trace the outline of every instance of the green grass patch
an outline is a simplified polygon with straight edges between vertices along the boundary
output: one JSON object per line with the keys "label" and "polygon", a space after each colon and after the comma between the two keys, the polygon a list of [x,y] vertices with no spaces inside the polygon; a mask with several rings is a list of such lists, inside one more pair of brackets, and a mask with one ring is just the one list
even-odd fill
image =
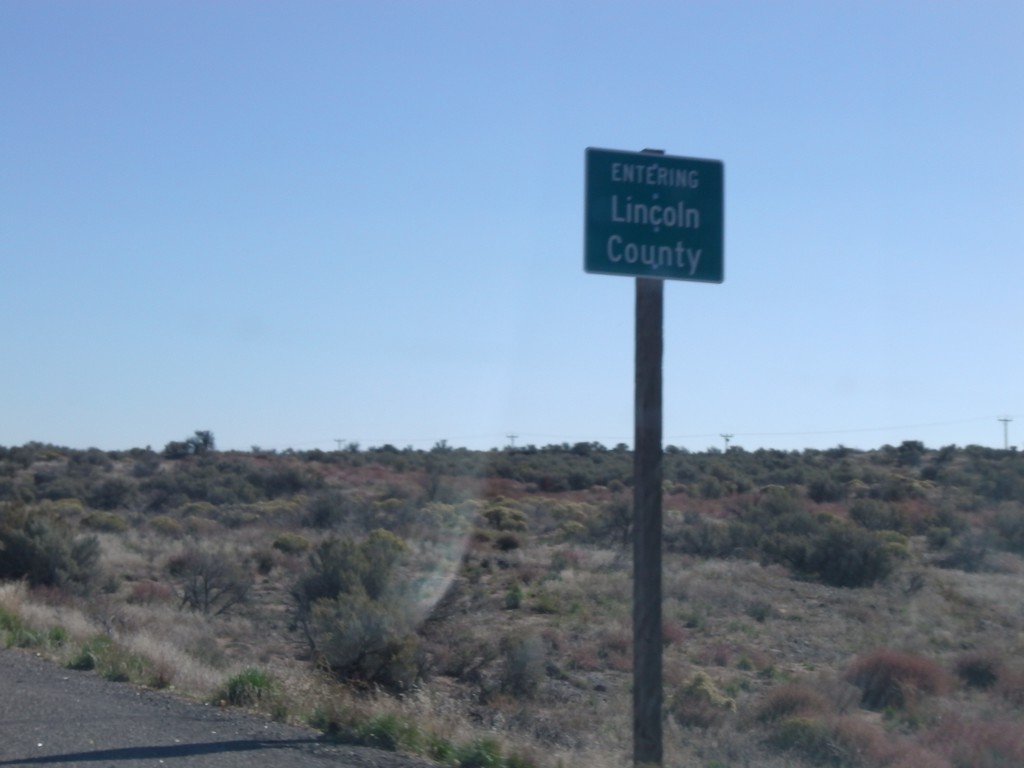
{"label": "green grass patch", "polygon": [[279,687],[274,677],[263,670],[253,667],[249,667],[228,679],[217,698],[224,701],[233,706],[246,707],[253,707],[270,700],[277,692]]}

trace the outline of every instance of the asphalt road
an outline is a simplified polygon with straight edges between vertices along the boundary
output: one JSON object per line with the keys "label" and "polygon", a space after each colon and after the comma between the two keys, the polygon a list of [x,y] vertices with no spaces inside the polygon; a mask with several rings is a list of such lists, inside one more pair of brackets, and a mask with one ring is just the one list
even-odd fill
{"label": "asphalt road", "polygon": [[434,764],[378,750],[322,743],[315,731],[281,724],[242,712],[178,699],[168,694],[106,681],[91,673],[71,671],[24,652],[0,649],[0,766],[75,766],[79,768],[139,768],[151,766],[213,768],[424,768]]}

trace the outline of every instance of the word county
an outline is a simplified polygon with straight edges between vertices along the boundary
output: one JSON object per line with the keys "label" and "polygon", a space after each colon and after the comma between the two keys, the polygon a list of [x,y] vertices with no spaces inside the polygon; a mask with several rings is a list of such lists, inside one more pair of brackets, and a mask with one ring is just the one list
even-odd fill
{"label": "word county", "polygon": [[[648,226],[656,234],[663,229],[699,229],[701,225],[700,211],[669,194],[672,200],[662,203],[659,193],[652,191],[647,201],[637,201],[632,194],[621,198],[617,193],[611,196],[610,221],[616,224]],[[688,270],[691,276],[697,272],[702,252],[701,248],[688,248],[682,238],[668,244],[663,237],[654,243],[632,241],[619,234],[612,234],[606,242],[606,255],[610,263],[642,264],[653,269],[666,268]],[[658,164],[629,163],[615,162],[610,167],[611,181],[618,183],[631,183],[657,188],[698,189],[700,180],[698,171],[665,167]]]}

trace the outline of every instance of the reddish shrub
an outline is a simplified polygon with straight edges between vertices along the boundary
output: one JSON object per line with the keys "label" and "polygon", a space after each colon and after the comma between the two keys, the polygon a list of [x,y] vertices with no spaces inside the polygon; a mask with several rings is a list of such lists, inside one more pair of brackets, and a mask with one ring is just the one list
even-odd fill
{"label": "reddish shrub", "polygon": [[736,649],[730,644],[723,642],[715,642],[700,651],[696,656],[695,660],[700,664],[704,666],[715,666],[724,667],[729,666],[735,655]]}
{"label": "reddish shrub", "polygon": [[662,628],[662,637],[663,645],[667,647],[674,644],[680,644],[685,640],[686,634],[685,629],[677,622],[667,618],[663,623]]}
{"label": "reddish shrub", "polygon": [[163,583],[147,580],[134,583],[127,599],[129,603],[149,605],[155,603],[166,603],[176,599],[176,594],[173,588],[169,585]]}
{"label": "reddish shrub", "polygon": [[1013,705],[1019,707],[1024,707],[1024,669],[1016,668],[1002,670],[996,688],[999,694],[1007,701]]}
{"label": "reddish shrub", "polygon": [[754,715],[759,722],[776,722],[790,716],[806,716],[825,713],[831,710],[830,704],[825,696],[810,686],[799,683],[788,683],[773,688],[756,708]]}
{"label": "reddish shrub", "polygon": [[889,741],[885,732],[880,726],[855,716],[843,716],[836,719],[833,728],[833,745],[841,765],[866,766],[887,765],[893,756],[894,748]]}
{"label": "reddish shrub", "polygon": [[889,707],[904,708],[912,704],[923,694],[934,695],[944,693],[948,688],[948,676],[938,664],[927,659],[908,653],[887,649],[880,649],[855,659],[846,672],[844,679],[861,689],[861,704],[868,709],[877,710]]}
{"label": "reddish shrub", "polygon": [[1009,768],[1024,765],[1024,732],[1019,723],[1008,720],[985,721],[964,719],[954,715],[945,718],[930,736],[933,743],[959,768]]}
{"label": "reddish shrub", "polygon": [[567,658],[570,668],[579,671],[597,671],[604,668],[605,664],[593,647],[582,645],[577,645],[569,650]]}

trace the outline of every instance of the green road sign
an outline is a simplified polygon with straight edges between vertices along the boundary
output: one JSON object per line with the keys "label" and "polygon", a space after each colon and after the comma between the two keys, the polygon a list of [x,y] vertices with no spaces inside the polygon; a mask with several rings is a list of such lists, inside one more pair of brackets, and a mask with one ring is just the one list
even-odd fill
{"label": "green road sign", "polygon": [[724,169],[721,161],[654,154],[587,148],[586,153],[585,212],[585,272],[718,283],[724,280]]}

